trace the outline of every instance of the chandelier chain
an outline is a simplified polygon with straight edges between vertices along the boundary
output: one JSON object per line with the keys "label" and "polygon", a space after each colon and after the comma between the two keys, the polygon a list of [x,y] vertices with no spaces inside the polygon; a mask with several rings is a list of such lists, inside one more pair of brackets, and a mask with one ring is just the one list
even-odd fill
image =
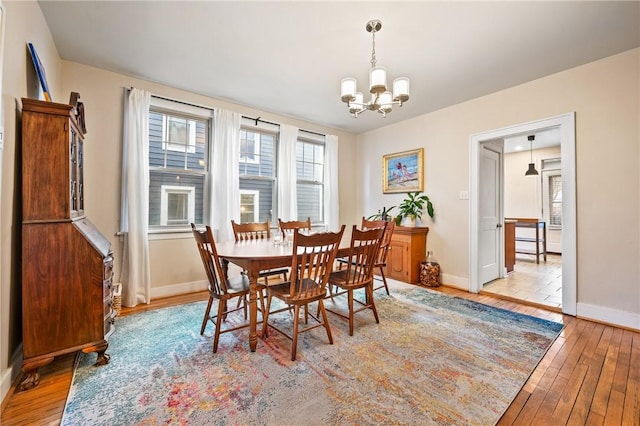
{"label": "chandelier chain", "polygon": [[371,60],[370,62],[372,67],[375,67],[377,62],[375,52],[375,32],[376,34],[375,28],[372,32],[372,49]]}

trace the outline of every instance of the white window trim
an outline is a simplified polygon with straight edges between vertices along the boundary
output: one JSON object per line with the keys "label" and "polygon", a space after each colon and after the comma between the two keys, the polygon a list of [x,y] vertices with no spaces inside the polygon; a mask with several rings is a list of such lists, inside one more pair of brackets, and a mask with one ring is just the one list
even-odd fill
{"label": "white window trim", "polygon": [[[240,189],[240,195],[253,195],[254,197],[254,216],[252,222],[258,222],[259,218],[259,191],[255,190]],[[241,205],[240,208],[242,207]]]}
{"label": "white window trim", "polygon": [[195,222],[195,187],[164,185],[161,186],[161,213],[160,222],[161,226],[168,226],[168,220],[167,209],[168,207],[168,195],[172,193],[188,194],[188,216],[187,220],[190,224]]}
{"label": "white window trim", "polygon": [[[163,120],[162,129],[163,149],[172,151],[183,152],[185,148],[180,144],[175,144],[168,141],[168,127],[167,116],[163,114],[162,118]],[[188,139],[188,144],[186,148],[188,153],[196,153],[196,123],[194,120],[186,119],[187,123]],[[180,116],[175,118],[181,118]]]}

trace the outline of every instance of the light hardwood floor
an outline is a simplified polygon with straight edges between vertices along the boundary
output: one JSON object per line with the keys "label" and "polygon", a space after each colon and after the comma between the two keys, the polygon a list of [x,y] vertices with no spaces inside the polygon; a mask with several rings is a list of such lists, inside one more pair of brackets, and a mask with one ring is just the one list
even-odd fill
{"label": "light hardwood floor", "polygon": [[558,254],[547,253],[547,261],[543,261],[541,256],[540,264],[536,264],[534,256],[523,254],[517,254],[514,269],[505,278],[497,279],[484,285],[481,293],[486,293],[517,301],[524,301],[529,304],[534,304],[560,312],[562,301],[562,256]]}
{"label": "light hardwood floor", "polygon": [[[640,425],[640,333],[571,317],[545,309],[487,295],[473,294],[449,287],[442,286],[433,290],[509,310],[564,323],[565,327],[561,334],[548,351],[501,419],[498,425]],[[9,394],[3,403],[0,424],[4,426],[21,425],[56,425],[60,422],[70,384],[72,379],[74,355],[67,355],[55,359],[53,363],[41,369],[41,384],[36,388],[28,391]],[[206,300],[207,294],[202,292],[193,294],[157,300],[150,304],[135,308],[123,308],[122,315],[199,300]]]}

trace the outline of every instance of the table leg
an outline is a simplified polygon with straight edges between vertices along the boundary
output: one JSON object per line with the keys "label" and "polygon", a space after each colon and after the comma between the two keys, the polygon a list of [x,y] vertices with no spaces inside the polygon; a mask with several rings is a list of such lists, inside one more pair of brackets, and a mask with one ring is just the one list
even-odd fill
{"label": "table leg", "polygon": [[250,326],[250,335],[249,339],[250,351],[255,352],[257,345],[257,284],[258,276],[259,272],[249,271],[248,274],[250,282],[249,306]]}

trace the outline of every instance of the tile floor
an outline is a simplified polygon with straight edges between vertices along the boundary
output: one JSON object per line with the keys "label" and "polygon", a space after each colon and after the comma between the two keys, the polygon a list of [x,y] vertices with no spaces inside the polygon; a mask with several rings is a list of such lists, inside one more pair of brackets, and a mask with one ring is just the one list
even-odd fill
{"label": "tile floor", "polygon": [[522,300],[533,304],[560,310],[562,298],[562,273],[561,254],[547,254],[547,261],[540,260],[540,264],[536,264],[534,256],[521,254],[517,254],[514,269],[507,277],[495,280],[484,285],[482,292],[489,293],[513,299]]}

